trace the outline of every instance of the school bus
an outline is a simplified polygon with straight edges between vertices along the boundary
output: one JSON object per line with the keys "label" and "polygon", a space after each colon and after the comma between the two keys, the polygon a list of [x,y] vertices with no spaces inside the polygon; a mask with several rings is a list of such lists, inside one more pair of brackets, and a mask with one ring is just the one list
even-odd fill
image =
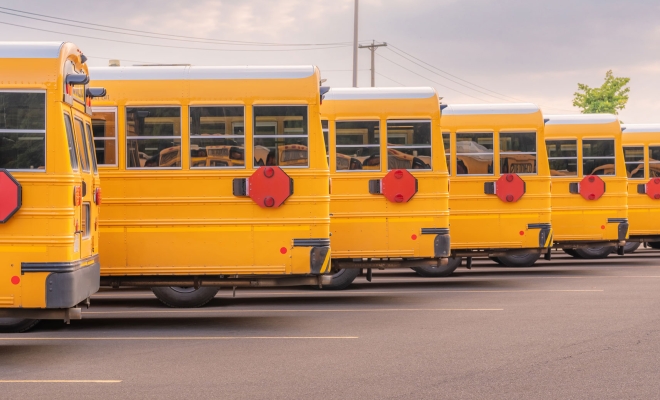
{"label": "school bus", "polygon": [[625,242],[628,236],[627,185],[626,167],[623,161],[622,138],[620,123],[616,115],[606,114],[581,114],[577,115],[545,115],[546,144],[552,177],[552,206],[555,247],[577,258],[593,259],[606,257],[613,252],[623,255]]}
{"label": "school bus", "polygon": [[0,42],[0,332],[20,332],[30,329],[41,319],[81,319],[80,305],[98,290],[100,277],[98,256],[99,240],[97,225],[101,191],[91,133],[90,98],[104,94],[102,89],[90,87],[86,58],[74,44],[58,42]]}
{"label": "school bus", "polygon": [[527,267],[534,264],[542,254],[549,258],[552,239],[550,178],[545,149],[543,116],[538,106],[528,103],[509,104],[441,105],[442,113],[441,121],[443,141],[450,172],[450,215],[452,247],[452,257],[448,263],[459,267],[465,257],[469,268],[473,257],[488,257],[503,265],[511,267]]}
{"label": "school bus", "polygon": [[[320,93],[318,69],[312,66],[260,67],[137,66],[92,68],[94,83],[106,86],[107,94],[94,108],[95,140],[111,143],[117,153],[101,154],[100,174],[104,182],[104,211],[99,221],[101,232],[101,285],[106,286],[148,286],[165,305],[176,307],[199,307],[211,300],[221,287],[304,285],[323,285],[323,273],[329,271],[329,178],[319,114]],[[287,157],[283,146],[295,146],[298,156],[294,163]]]}
{"label": "school bus", "polygon": [[625,167],[628,179],[628,200],[629,238],[625,246],[625,253],[634,252],[643,241],[653,248],[660,249],[660,227],[658,223],[660,216],[660,124],[621,124]]}
{"label": "school bus", "polygon": [[441,146],[434,146],[434,138],[439,141],[440,117],[437,94],[434,88],[330,88],[324,96],[321,112],[328,139],[328,147],[332,184],[330,212],[331,216],[332,282],[322,287],[330,289],[347,288],[363,268],[367,271],[367,279],[371,280],[371,269],[376,268],[412,267],[421,274],[437,276],[447,274],[446,265],[450,250],[448,199],[448,179],[444,154]]}

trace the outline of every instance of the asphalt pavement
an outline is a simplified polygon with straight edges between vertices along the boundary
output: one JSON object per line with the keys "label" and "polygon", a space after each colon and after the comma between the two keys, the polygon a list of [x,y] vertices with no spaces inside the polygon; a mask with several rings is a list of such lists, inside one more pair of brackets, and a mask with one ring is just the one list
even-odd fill
{"label": "asphalt pavement", "polygon": [[307,288],[239,289],[234,299],[230,290],[222,290],[208,306],[197,309],[171,309],[162,305],[148,290],[103,290],[92,298],[92,308],[83,311],[83,319],[66,325],[59,321],[43,322],[29,333],[0,335],[0,399],[86,399],[90,398],[143,399],[187,398],[196,399],[326,399],[375,398],[530,399],[534,398],[609,399],[643,399],[660,397],[660,251],[639,250],[636,254],[582,262],[558,253],[551,262],[542,261],[530,269],[500,268],[488,260],[475,261],[472,270],[461,268],[450,278],[420,278],[407,269],[376,271],[371,284],[361,277],[348,290],[336,292]]}

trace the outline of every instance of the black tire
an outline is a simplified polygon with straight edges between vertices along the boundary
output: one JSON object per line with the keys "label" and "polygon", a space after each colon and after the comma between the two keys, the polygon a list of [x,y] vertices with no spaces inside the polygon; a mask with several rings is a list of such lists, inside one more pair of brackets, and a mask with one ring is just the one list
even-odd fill
{"label": "black tire", "polygon": [[489,259],[500,265],[504,265],[501,260],[500,261],[498,257],[489,257]]}
{"label": "black tire", "polygon": [[497,257],[501,265],[512,268],[525,268],[532,267],[540,257],[542,253],[538,253],[518,254],[513,254],[501,257]]}
{"label": "black tire", "polygon": [[603,259],[608,257],[611,253],[616,251],[616,246],[595,246],[594,247],[580,248],[574,250],[580,259]]}
{"label": "black tire", "polygon": [[624,253],[627,254],[633,253],[640,247],[641,243],[642,242],[627,242],[624,247]]}
{"label": "black tire", "polygon": [[341,290],[345,289],[350,286],[360,273],[360,268],[345,268],[343,269],[332,269],[331,282],[328,284],[323,283],[322,289],[329,290]]}
{"label": "black tire", "polygon": [[0,333],[20,333],[25,332],[29,330],[39,323],[40,320],[36,319],[5,318],[0,318]]}
{"label": "black tire", "polygon": [[195,308],[203,306],[209,302],[215,297],[219,290],[217,287],[201,287],[197,289],[180,287],[152,287],[152,291],[161,302],[167,306],[174,308]]}
{"label": "black tire", "polygon": [[582,258],[576,253],[575,249],[562,249],[565,253],[575,258]]}
{"label": "black tire", "polygon": [[426,277],[448,277],[461,265],[462,261],[462,257],[453,257],[449,259],[448,265],[436,267],[435,266],[423,267],[412,267],[411,269],[416,272],[419,276]]}
{"label": "black tire", "polygon": [[654,249],[660,249],[660,242],[647,242],[648,246]]}

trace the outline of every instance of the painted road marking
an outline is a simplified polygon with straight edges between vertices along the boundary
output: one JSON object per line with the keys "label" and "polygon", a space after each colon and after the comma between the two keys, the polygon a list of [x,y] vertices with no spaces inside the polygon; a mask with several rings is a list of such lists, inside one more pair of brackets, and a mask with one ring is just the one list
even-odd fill
{"label": "painted road marking", "polygon": [[102,384],[111,383],[121,383],[123,380],[0,380],[0,383],[104,383]]}
{"label": "painted road marking", "polygon": [[[122,341],[145,340],[201,340],[205,341],[218,340],[307,340],[332,340],[355,339],[360,339],[356,336],[311,336],[307,337],[297,336],[298,337],[283,336],[279,337],[275,336],[248,336],[244,337],[236,336],[198,337],[190,336],[192,337],[31,337],[27,338],[23,337],[18,337],[10,338],[0,337],[0,341],[20,341],[24,340],[29,341],[47,340],[54,341],[71,341],[75,340],[104,341]],[[91,381],[70,381],[73,382],[93,382]]]}
{"label": "painted road marking", "polygon": [[501,308],[427,308],[421,309],[312,309],[308,310],[292,309],[238,309],[228,310],[224,309],[180,310],[134,310],[112,311],[99,311],[83,312],[84,315],[134,314],[160,313],[161,314],[182,314],[205,313],[246,313],[244,312],[255,313],[261,312],[270,313],[274,312],[283,313],[289,312],[296,313],[328,313],[333,312],[337,313],[342,312],[403,312],[412,311],[416,312],[441,311],[505,311]]}

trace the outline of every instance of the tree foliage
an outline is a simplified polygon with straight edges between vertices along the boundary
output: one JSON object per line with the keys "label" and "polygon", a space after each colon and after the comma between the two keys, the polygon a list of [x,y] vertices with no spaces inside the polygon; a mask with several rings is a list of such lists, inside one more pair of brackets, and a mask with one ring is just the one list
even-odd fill
{"label": "tree foliage", "polygon": [[578,83],[578,92],[574,93],[573,105],[580,108],[582,113],[586,114],[591,113],[607,113],[618,114],[618,111],[624,109],[629,98],[628,94],[631,88],[626,87],[631,78],[621,77],[614,77],[612,70],[606,71],[605,82],[599,87],[592,88],[585,84]]}

